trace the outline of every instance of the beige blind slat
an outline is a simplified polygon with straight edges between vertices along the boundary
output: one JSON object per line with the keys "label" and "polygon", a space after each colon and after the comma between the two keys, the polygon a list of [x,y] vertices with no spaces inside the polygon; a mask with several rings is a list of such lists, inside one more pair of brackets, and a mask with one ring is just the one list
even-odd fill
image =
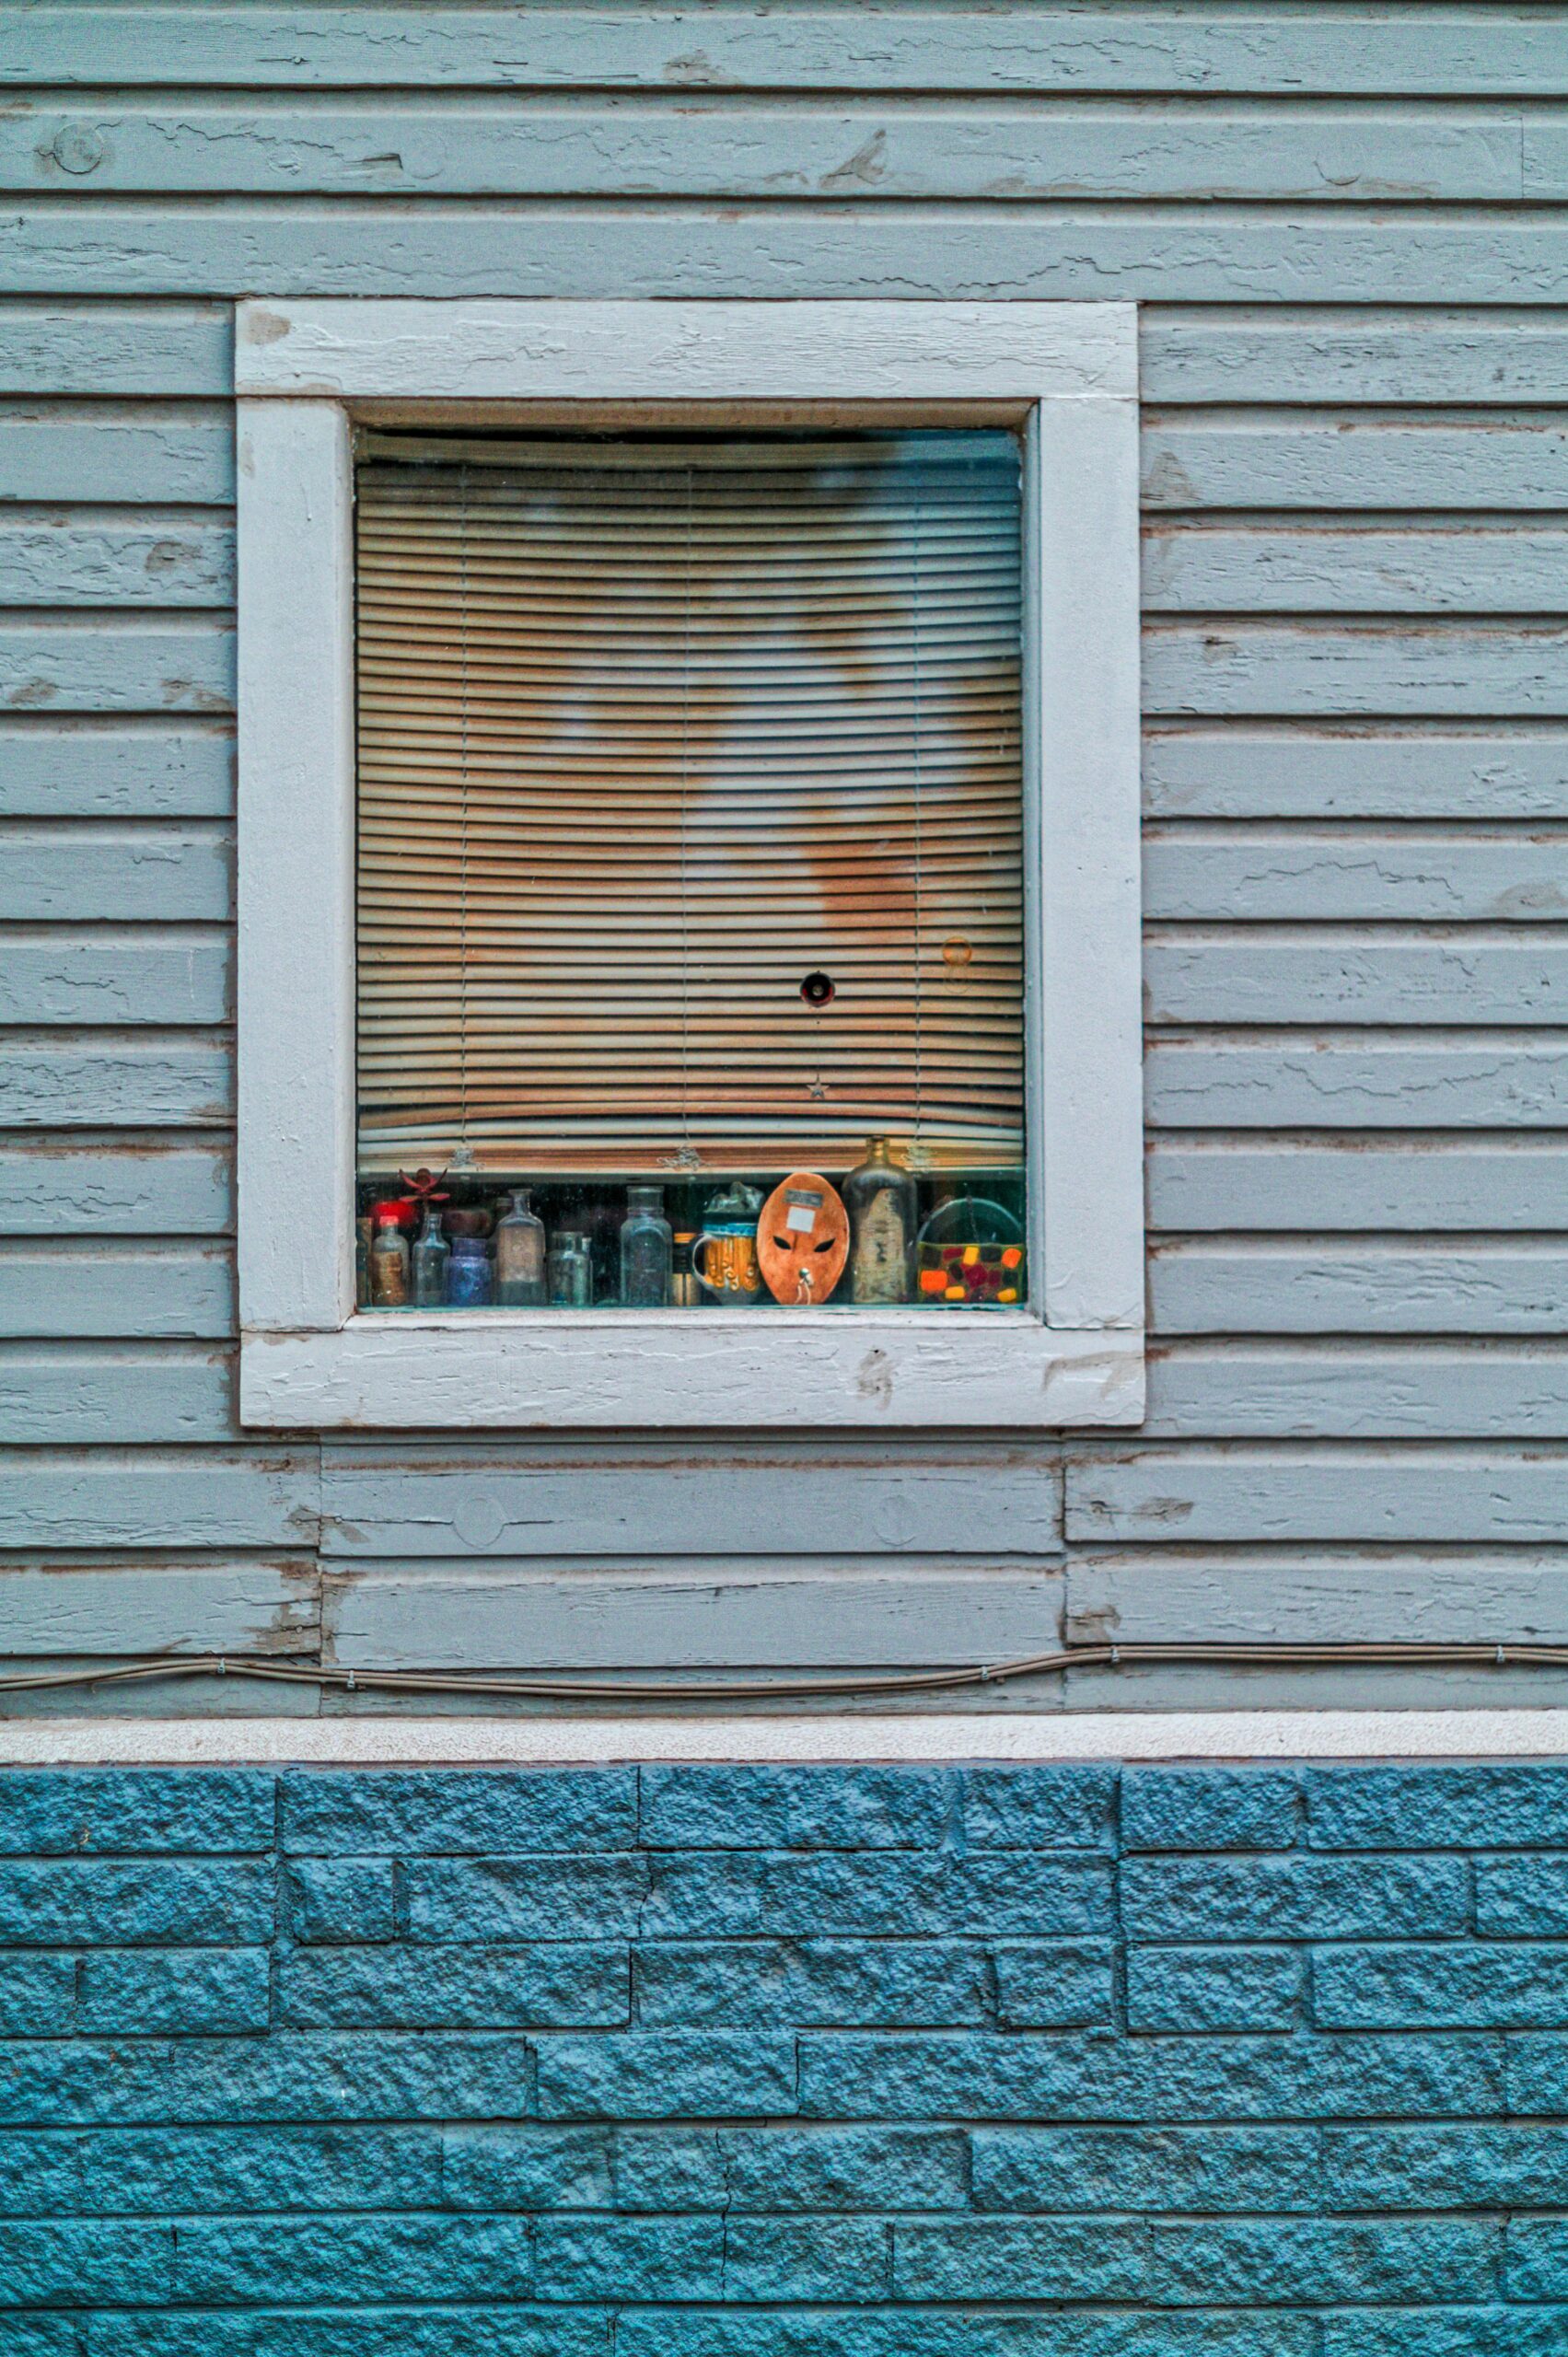
{"label": "beige blind slat", "polygon": [[[367,1173],[449,1159],[460,1143],[494,1171],[621,1176],[848,1167],[877,1132],[949,1168],[1016,1166],[1023,1130],[1019,502],[1016,447],[999,432],[946,432],[809,440],[566,442],[372,436],[358,474],[359,911],[358,1074],[361,1162]],[[817,970],[835,981],[831,1004],[813,1013],[799,987]]]}

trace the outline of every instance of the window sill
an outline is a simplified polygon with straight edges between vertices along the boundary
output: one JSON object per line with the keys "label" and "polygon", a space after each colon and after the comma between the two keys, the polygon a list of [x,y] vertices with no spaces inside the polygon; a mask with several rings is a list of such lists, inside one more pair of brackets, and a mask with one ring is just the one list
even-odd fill
{"label": "window sill", "polygon": [[1133,1426],[1144,1417],[1144,1336],[1138,1329],[1051,1328],[1025,1312],[945,1313],[913,1307],[883,1312],[674,1310],[381,1312],[358,1315],[336,1331],[247,1331],[241,1344],[240,1417],[246,1426],[264,1428],[705,1428]]}

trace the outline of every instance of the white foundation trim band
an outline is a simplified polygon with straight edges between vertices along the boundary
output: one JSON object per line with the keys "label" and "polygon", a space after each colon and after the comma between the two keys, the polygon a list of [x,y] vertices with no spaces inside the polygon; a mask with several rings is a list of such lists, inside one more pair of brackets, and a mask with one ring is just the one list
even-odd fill
{"label": "white foundation trim band", "polygon": [[1172,1712],[1082,1714],[738,1715],[682,1719],[402,1717],[14,1720],[0,1722],[0,1766],[203,1764],[436,1766],[706,1761],[803,1763],[1202,1759],[1568,1758],[1568,1709],[1516,1707],[1497,1709]]}

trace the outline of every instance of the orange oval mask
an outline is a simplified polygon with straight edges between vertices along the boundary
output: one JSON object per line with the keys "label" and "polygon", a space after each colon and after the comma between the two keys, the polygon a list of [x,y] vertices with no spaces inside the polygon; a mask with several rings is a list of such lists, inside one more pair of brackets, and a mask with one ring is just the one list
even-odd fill
{"label": "orange oval mask", "polygon": [[792,1172],[778,1185],[764,1205],[757,1225],[758,1255],[764,1279],[777,1302],[789,1306],[819,1306],[830,1299],[843,1271],[849,1250],[849,1221],[843,1202],[829,1181],[813,1172]]}

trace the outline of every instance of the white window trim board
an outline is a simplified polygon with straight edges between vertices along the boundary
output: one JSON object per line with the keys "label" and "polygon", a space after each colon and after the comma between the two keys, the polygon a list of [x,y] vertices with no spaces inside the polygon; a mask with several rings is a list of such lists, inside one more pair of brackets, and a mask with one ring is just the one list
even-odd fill
{"label": "white window trim board", "polygon": [[[238,319],[239,729],[238,1183],[241,1421],[251,1427],[1129,1426],[1144,1416],[1136,346],[1134,306],[1038,303],[439,302],[367,300],[241,304]],[[610,402],[903,403],[912,419],[945,405],[1006,402],[1027,418],[1025,692],[1031,1308],[970,1318],[913,1308],[872,1312],[355,1313],[354,1303],[354,773],[352,416],[360,402],[552,404]]]}

